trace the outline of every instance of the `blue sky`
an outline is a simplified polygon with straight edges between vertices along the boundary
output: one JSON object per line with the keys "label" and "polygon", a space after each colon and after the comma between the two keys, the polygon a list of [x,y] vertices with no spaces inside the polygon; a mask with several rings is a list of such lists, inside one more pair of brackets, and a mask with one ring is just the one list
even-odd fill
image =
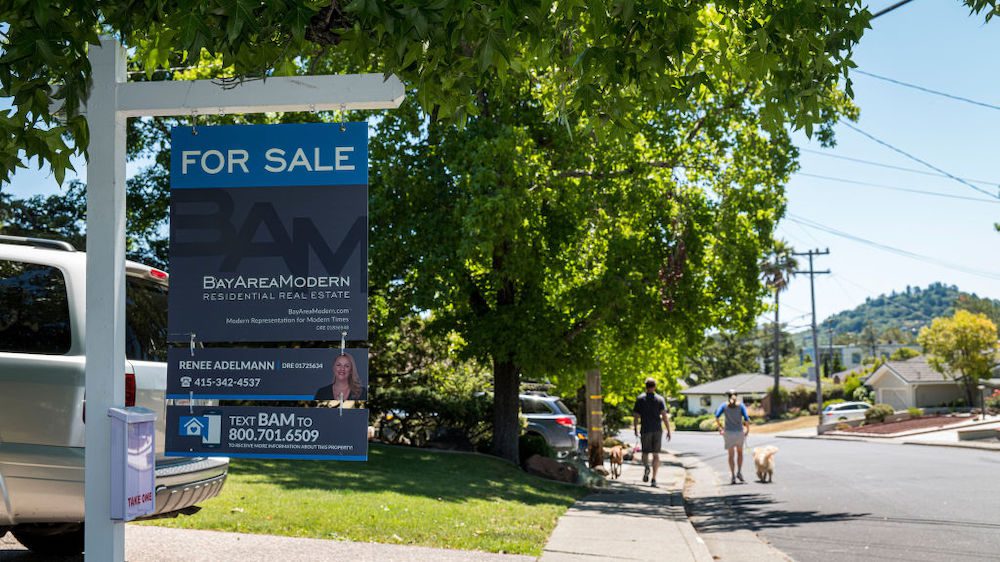
{"label": "blue sky", "polygon": [[[869,165],[831,157],[835,155],[935,173],[841,125],[837,127],[837,146],[830,151],[799,135],[802,169],[787,186],[789,216],[779,225],[778,233],[798,250],[829,247],[830,255],[816,258],[817,269],[830,269],[833,274],[816,277],[818,319],[863,302],[865,297],[940,281],[983,296],[1000,298],[1000,233],[993,231],[993,222],[1000,222],[1000,202],[948,178]],[[985,24],[981,16],[971,16],[959,0],[916,0],[875,20],[854,53],[859,70],[1000,106],[1000,20]],[[927,94],[859,74],[854,76],[855,100],[862,112],[856,127],[953,175],[990,182],[975,186],[995,195],[1000,186],[1000,111]],[[810,301],[808,277],[795,278],[784,296],[782,318],[795,327],[807,326]],[[18,196],[57,192],[55,182],[46,171],[21,170],[9,189]],[[816,223],[850,235],[930,258],[913,260],[805,225],[801,221]],[[979,201],[931,196],[820,178],[816,176],[973,198]],[[870,4],[873,13],[896,0],[877,0]]]}

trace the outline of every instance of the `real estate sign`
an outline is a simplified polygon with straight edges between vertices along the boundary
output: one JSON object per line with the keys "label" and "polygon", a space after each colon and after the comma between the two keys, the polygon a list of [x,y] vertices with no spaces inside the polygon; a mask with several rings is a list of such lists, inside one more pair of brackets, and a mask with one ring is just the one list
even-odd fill
{"label": "real estate sign", "polygon": [[367,123],[359,122],[199,127],[176,127],[172,132],[171,171],[169,337],[171,341],[231,342],[244,341],[265,342],[367,340]]}

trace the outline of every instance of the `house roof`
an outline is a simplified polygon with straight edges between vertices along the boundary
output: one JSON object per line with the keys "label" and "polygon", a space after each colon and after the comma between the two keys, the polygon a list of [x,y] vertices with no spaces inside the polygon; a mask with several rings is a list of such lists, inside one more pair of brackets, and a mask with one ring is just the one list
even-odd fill
{"label": "house roof", "polygon": [[[742,394],[754,394],[767,393],[774,385],[774,376],[757,373],[745,373],[691,387],[682,391],[682,394],[694,394],[725,395],[731,388]],[[802,378],[780,377],[779,383],[781,387],[788,389],[811,384],[808,380]]]}
{"label": "house roof", "polygon": [[954,379],[939,372],[934,370],[928,363],[925,356],[921,355],[904,361],[889,361],[878,368],[867,381],[874,380],[881,370],[888,370],[894,373],[905,382],[912,383],[954,382]]}

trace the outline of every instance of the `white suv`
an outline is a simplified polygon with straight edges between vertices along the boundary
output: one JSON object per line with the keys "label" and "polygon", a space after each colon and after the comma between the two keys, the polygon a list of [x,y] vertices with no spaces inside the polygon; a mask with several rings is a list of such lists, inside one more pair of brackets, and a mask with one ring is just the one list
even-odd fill
{"label": "white suv", "polygon": [[[64,242],[0,235],[0,537],[8,530],[28,549],[43,554],[71,554],[83,551],[84,490],[85,290],[86,255]],[[228,472],[228,458],[172,458],[163,456],[165,407],[167,274],[133,262],[126,262],[126,285],[126,406],[142,406],[157,412],[156,514],[152,517],[170,517],[199,510],[195,504],[220,493]]]}
{"label": "white suv", "polygon": [[872,406],[865,402],[843,402],[830,405],[824,408],[821,422],[824,424],[840,421],[859,419],[863,419],[867,410]]}

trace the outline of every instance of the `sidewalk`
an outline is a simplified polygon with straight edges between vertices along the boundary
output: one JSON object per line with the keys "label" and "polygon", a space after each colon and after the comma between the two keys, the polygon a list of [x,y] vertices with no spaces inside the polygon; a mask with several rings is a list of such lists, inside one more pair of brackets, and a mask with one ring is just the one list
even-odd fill
{"label": "sidewalk", "polygon": [[641,481],[643,470],[642,465],[625,462],[620,480],[611,480],[609,489],[600,491],[582,498],[561,517],[540,558],[540,562],[559,562],[609,560],[629,560],[681,562],[711,562],[713,558],[705,544],[695,531],[684,511],[683,490],[687,470],[673,454],[664,453],[657,480],[660,487],[654,488]]}
{"label": "sidewalk", "polygon": [[[414,546],[286,537],[133,525],[126,525],[125,558],[128,562],[214,562],[223,561],[260,562],[349,560],[353,562],[465,562],[471,560],[486,562],[533,562],[533,557],[489,553],[477,551],[443,549]],[[27,551],[8,533],[0,539],[0,562],[83,562],[84,556],[58,557],[38,556]]]}

